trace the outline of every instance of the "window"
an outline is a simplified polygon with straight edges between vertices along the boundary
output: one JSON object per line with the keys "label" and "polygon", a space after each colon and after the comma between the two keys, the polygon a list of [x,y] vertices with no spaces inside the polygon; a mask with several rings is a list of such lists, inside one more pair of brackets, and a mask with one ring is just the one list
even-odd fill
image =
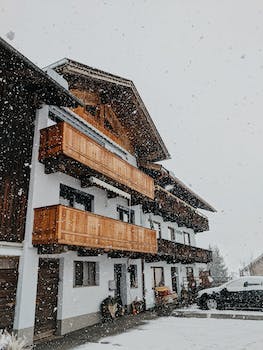
{"label": "window", "polygon": [[98,286],[99,284],[99,264],[96,262],[74,261],[74,287],[85,286]]}
{"label": "window", "polygon": [[157,232],[157,238],[161,238],[161,224],[159,222],[150,220],[151,228]]}
{"label": "window", "polygon": [[74,208],[83,210],[88,211],[92,211],[94,198],[93,196],[81,191],[75,189],[65,185],[61,184],[60,187],[60,203],[63,205],[69,206]]}
{"label": "window", "polygon": [[154,289],[155,287],[164,286],[164,271],[163,267],[153,267],[153,285]]}
{"label": "window", "polygon": [[130,274],[130,288],[138,288],[138,278],[137,265],[130,265],[128,269],[128,270]]}
{"label": "window", "polygon": [[135,222],[135,215],[134,210],[120,206],[118,206],[117,209],[118,215],[118,219],[124,222],[130,223],[134,224]]}
{"label": "window", "polygon": [[180,243],[183,243],[183,235],[182,231],[178,230],[174,231],[176,232],[176,241]]}
{"label": "window", "polygon": [[184,244],[186,245],[190,245],[191,241],[190,243],[190,234],[186,232],[184,232]]}
{"label": "window", "polygon": [[241,279],[237,279],[239,280],[232,281],[227,284],[226,283],[227,290],[232,291],[237,291],[241,290],[244,286],[244,281]]}
{"label": "window", "polygon": [[176,240],[175,236],[175,232],[174,228],[170,227],[168,227],[169,234],[171,241],[175,241]]}
{"label": "window", "polygon": [[186,273],[187,277],[192,276],[193,276],[193,268],[191,267],[186,267]]}
{"label": "window", "polygon": [[86,111],[92,115],[92,116],[96,117],[98,116],[99,108],[97,106],[93,105],[86,105],[85,107]]}
{"label": "window", "polygon": [[109,120],[105,118],[104,120],[104,124],[105,128],[112,132],[113,133],[114,133],[114,129]]}
{"label": "window", "polygon": [[248,277],[247,282],[248,286],[259,285],[263,285],[263,279],[259,279],[257,278],[249,279]]}
{"label": "window", "polygon": [[83,286],[83,262],[74,262],[74,286]]}
{"label": "window", "polygon": [[255,286],[262,286],[262,283],[260,282],[251,282],[245,281],[244,283],[244,287]]}
{"label": "window", "polygon": [[244,282],[244,287],[248,288],[251,287],[250,289],[262,289],[263,287],[263,279],[257,278],[250,278],[248,277]]}

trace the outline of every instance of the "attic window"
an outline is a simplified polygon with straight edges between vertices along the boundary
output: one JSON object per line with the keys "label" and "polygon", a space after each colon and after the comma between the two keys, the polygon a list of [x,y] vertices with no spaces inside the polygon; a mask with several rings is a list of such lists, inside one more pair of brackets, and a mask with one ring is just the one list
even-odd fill
{"label": "attic window", "polygon": [[114,129],[112,125],[109,120],[105,118],[104,121],[104,127],[110,131],[112,133],[116,135],[118,135],[118,133]]}
{"label": "attic window", "polygon": [[92,115],[92,116],[96,117],[98,114],[98,107],[93,105],[86,105],[85,107],[86,111]]}

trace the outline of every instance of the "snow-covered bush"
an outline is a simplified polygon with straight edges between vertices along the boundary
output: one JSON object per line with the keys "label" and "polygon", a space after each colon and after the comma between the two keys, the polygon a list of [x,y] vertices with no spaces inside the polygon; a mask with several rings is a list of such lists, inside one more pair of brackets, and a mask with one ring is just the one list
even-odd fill
{"label": "snow-covered bush", "polygon": [[0,350],[26,350],[32,348],[27,346],[25,339],[21,338],[18,338],[17,335],[11,334],[4,330],[0,330]]}

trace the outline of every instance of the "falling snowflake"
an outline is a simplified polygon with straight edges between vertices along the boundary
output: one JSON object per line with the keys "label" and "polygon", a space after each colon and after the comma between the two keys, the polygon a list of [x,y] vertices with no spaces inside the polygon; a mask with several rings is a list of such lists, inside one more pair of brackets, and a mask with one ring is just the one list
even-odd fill
{"label": "falling snowflake", "polygon": [[11,41],[15,38],[15,32],[11,31],[7,32],[9,33],[6,33],[6,37]]}

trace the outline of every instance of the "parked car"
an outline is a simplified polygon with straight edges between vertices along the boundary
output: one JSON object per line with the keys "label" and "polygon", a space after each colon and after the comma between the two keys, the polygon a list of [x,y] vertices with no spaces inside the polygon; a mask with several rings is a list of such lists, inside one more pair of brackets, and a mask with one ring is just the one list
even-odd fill
{"label": "parked car", "polygon": [[197,299],[197,303],[201,309],[223,309],[227,308],[244,309],[259,309],[263,311],[263,276],[249,276],[245,277],[242,277],[238,279],[232,280],[218,287],[204,289],[198,292]]}

